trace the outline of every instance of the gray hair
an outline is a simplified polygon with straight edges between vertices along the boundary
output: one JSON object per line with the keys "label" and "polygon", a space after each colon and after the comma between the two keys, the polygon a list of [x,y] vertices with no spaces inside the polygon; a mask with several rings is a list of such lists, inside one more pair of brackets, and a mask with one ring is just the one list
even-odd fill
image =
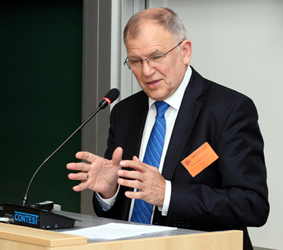
{"label": "gray hair", "polygon": [[184,26],[181,20],[177,14],[172,10],[168,8],[157,8],[153,9],[147,9],[133,15],[129,20],[124,30],[124,41],[125,45],[127,37],[136,38],[140,31],[140,26],[139,24],[143,21],[150,21],[163,27],[173,35],[177,42],[186,39],[186,31]]}

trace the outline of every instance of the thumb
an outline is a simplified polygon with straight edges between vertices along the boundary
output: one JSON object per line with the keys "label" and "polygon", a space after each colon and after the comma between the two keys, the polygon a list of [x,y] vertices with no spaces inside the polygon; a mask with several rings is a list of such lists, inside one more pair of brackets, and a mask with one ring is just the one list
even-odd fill
{"label": "thumb", "polygon": [[117,147],[114,151],[112,157],[113,166],[114,165],[119,165],[120,161],[122,160],[123,150],[121,147]]}
{"label": "thumb", "polygon": [[133,161],[141,162],[138,158],[137,156],[133,156]]}

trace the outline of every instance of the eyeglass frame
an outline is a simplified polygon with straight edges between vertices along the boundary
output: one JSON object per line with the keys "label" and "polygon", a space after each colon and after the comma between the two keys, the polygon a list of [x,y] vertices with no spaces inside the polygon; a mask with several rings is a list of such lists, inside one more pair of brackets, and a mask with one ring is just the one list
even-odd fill
{"label": "eyeglass frame", "polygon": [[[127,56],[123,64],[130,70],[133,70],[129,67],[131,66],[128,64],[130,61],[139,61],[141,66],[142,66],[144,61],[147,61],[148,63],[151,61],[147,60],[151,57],[155,56],[156,55],[151,55],[146,58],[144,59],[129,60]],[[176,48],[182,44],[185,39],[180,42],[174,47],[165,53],[160,53],[160,55],[163,55],[163,58],[166,58],[164,57]],[[137,69],[141,67],[139,65],[139,67]]]}

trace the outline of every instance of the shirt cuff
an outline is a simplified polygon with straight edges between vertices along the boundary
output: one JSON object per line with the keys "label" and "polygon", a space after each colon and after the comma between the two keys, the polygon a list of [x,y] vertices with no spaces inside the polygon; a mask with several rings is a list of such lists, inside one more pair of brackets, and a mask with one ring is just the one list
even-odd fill
{"label": "shirt cuff", "polygon": [[105,199],[101,197],[99,193],[96,192],[95,195],[97,199],[100,206],[102,207],[103,211],[107,211],[111,209],[111,208],[114,204],[117,198],[118,193],[120,188],[120,185],[118,185],[118,188],[116,194],[112,197],[108,199]]}
{"label": "shirt cuff", "polygon": [[171,193],[172,187],[171,182],[166,180],[165,194],[163,206],[162,207],[158,207],[159,211],[161,211],[161,215],[163,216],[167,216],[168,211],[170,203],[171,197]]}

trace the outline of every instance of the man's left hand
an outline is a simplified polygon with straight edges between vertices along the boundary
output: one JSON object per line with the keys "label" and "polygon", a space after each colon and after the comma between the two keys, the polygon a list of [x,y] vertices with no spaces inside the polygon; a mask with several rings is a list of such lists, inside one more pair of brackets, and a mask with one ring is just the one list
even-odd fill
{"label": "man's left hand", "polygon": [[117,172],[118,176],[120,177],[118,180],[118,184],[135,189],[135,188],[139,190],[138,192],[133,192],[129,191],[125,192],[125,196],[129,198],[136,199],[141,199],[153,205],[158,206],[163,206],[164,201],[166,181],[165,180],[156,167],[151,166],[142,162],[134,155],[133,160],[124,160],[120,162],[121,167],[131,168],[137,171],[130,171],[122,169]]}

